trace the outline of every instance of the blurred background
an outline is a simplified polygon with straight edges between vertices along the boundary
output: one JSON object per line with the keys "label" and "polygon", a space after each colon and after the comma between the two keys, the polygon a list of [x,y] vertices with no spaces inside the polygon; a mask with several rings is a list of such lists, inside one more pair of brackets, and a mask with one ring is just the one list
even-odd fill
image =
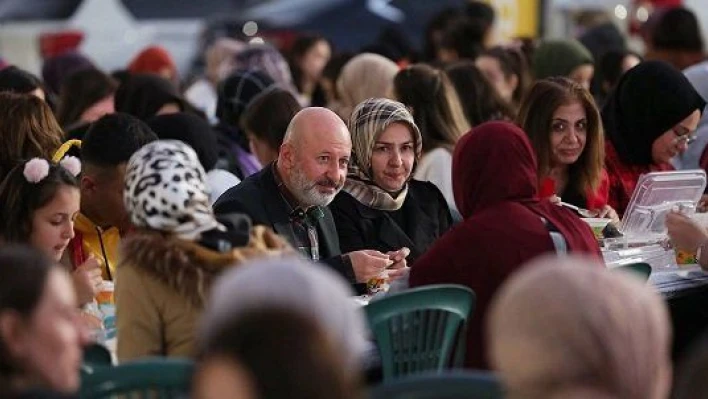
{"label": "blurred background", "polygon": [[[371,45],[396,45],[395,41],[401,38],[416,51],[422,51],[425,27],[430,18],[446,8],[460,6],[465,0],[204,0],[197,1],[163,0],[0,0],[0,56],[21,67],[37,74],[44,58],[73,49],[87,55],[106,71],[121,68],[142,49],[151,44],[163,46],[173,55],[181,77],[197,76],[203,68],[203,51],[217,38],[227,36],[250,41],[268,40],[285,51],[298,32],[317,33],[329,38],[338,51],[356,51]],[[702,21],[708,16],[708,9],[700,6],[704,0],[487,0],[498,12],[494,38],[500,42],[516,39],[579,36],[586,30],[609,19],[624,33],[629,34],[629,46],[641,53],[640,26],[649,19],[654,9],[666,6],[683,5],[692,9]]]}

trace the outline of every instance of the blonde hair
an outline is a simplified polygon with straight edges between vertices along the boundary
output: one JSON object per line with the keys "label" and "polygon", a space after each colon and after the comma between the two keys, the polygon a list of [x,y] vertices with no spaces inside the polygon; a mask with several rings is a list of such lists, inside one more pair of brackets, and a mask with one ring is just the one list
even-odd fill
{"label": "blonde hair", "polygon": [[394,79],[394,94],[397,100],[409,107],[423,138],[423,152],[425,153],[438,147],[442,147],[452,151],[459,138],[470,130],[470,126],[467,120],[458,96],[448,77],[443,71],[437,70],[425,64],[416,64],[399,72]]}
{"label": "blonde hair", "polygon": [[348,120],[354,108],[363,101],[369,98],[388,98],[391,94],[394,78],[399,69],[394,62],[378,54],[364,53],[352,58],[343,68],[336,84],[342,107],[337,111],[344,120]]}

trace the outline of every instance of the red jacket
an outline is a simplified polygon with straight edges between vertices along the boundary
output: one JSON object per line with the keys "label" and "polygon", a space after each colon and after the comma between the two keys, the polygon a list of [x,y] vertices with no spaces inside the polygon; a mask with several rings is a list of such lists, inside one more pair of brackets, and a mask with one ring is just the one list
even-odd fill
{"label": "red jacket", "polygon": [[[588,190],[585,194],[586,202],[583,207],[592,210],[601,209],[608,204],[609,190],[609,177],[606,170],[603,168],[601,175],[599,185],[595,191]],[[555,188],[555,182],[552,178],[548,177],[543,179],[542,178],[539,190],[539,197],[543,199],[548,198],[554,195],[558,195]]]}

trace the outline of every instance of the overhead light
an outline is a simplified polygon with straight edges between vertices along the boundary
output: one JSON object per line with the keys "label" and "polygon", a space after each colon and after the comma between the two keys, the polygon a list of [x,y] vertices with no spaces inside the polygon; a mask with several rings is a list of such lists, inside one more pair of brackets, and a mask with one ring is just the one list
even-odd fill
{"label": "overhead light", "polygon": [[242,28],[243,33],[247,36],[253,36],[257,34],[258,30],[258,26],[256,22],[254,21],[247,21],[243,26],[243,30]]}
{"label": "overhead light", "polygon": [[646,22],[648,20],[649,16],[649,10],[645,7],[641,6],[637,8],[636,13],[636,19],[642,22]]}
{"label": "overhead light", "polygon": [[266,42],[260,37],[255,37],[249,40],[249,44],[263,44]]}
{"label": "overhead light", "polygon": [[627,17],[628,13],[626,7],[620,4],[615,7],[614,12],[616,17],[621,20],[625,20]]}

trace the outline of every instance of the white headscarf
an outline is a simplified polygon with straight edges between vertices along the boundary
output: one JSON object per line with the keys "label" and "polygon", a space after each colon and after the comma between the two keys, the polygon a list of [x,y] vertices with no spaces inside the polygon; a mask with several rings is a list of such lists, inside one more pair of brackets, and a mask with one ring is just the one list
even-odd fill
{"label": "white headscarf", "polygon": [[228,271],[215,284],[201,324],[200,339],[202,346],[221,328],[230,321],[249,311],[261,307],[276,307],[295,311],[313,317],[331,337],[333,342],[342,353],[344,358],[352,369],[359,369],[364,355],[371,346],[367,339],[367,330],[362,311],[352,298],[353,294],[348,284],[334,272],[321,265],[312,263],[296,256],[276,259],[259,259]]}
{"label": "white headscarf", "polygon": [[205,182],[206,174],[194,150],[183,142],[176,140],[159,140],[147,144],[130,157],[126,170],[124,193],[124,202],[133,224],[137,227],[151,229],[175,234],[179,238],[192,241],[200,238],[202,233],[213,229],[226,230],[223,226],[217,222],[209,202],[209,190]]}

